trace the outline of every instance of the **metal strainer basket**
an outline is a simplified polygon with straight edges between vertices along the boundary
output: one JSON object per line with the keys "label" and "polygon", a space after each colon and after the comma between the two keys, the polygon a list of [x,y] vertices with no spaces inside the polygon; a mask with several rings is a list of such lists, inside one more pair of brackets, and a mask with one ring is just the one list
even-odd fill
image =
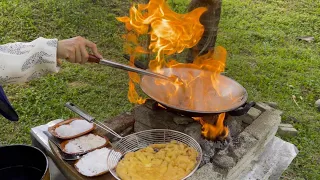
{"label": "metal strainer basket", "polygon": [[100,122],[95,120],[92,116],[88,115],[82,111],[73,104],[71,103],[67,103],[66,106],[67,107],[88,121],[94,123],[101,128],[107,131],[120,139],[120,140],[112,144],[113,149],[109,153],[107,160],[107,164],[110,172],[116,179],[120,180],[116,172],[116,167],[118,163],[127,152],[133,152],[146,147],[152,144],[168,143],[174,140],[178,142],[183,143],[195,149],[198,153],[197,162],[193,170],[187,175],[182,179],[185,179],[192,175],[197,169],[202,159],[202,150],[200,146],[196,140],[190,136],[186,134],[177,131],[166,129],[157,129],[147,130],[131,134],[127,136],[123,137],[118,134],[104,124]]}
{"label": "metal strainer basket", "polygon": [[197,162],[193,170],[186,177],[182,178],[185,179],[193,174],[197,169],[201,161],[202,157],[202,150],[200,146],[195,139],[183,133],[177,131],[165,129],[151,129],[153,130],[148,130],[135,133],[124,137],[120,139],[117,143],[113,144],[113,148],[110,152],[107,159],[107,163],[109,168],[110,173],[116,178],[120,180],[116,172],[116,168],[115,168],[117,164],[125,154],[129,152],[133,152],[146,147],[152,144],[167,143],[173,140],[183,143],[195,149],[198,153]]}

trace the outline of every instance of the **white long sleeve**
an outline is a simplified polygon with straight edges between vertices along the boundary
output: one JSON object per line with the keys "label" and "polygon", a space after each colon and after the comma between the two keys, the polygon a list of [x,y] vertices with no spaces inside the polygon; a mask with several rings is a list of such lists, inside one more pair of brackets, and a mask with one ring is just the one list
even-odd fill
{"label": "white long sleeve", "polygon": [[46,39],[41,37],[29,43],[21,42],[11,43],[3,45],[0,45],[0,85],[26,82],[39,77],[45,75],[49,73],[55,73],[59,71],[57,64],[57,56],[56,58],[57,50],[57,39]]}

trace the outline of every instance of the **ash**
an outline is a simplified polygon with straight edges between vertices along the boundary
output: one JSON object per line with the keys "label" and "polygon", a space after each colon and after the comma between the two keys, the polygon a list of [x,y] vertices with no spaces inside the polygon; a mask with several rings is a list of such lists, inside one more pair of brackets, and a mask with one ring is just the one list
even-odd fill
{"label": "ash", "polygon": [[204,138],[203,137],[199,139],[199,143],[202,148],[203,152],[203,157],[202,161],[200,165],[201,166],[205,164],[210,163],[212,158],[216,153],[220,151],[225,150],[229,147],[230,144],[232,139],[230,135],[228,135],[226,139],[222,140],[216,140],[214,141],[208,140]]}

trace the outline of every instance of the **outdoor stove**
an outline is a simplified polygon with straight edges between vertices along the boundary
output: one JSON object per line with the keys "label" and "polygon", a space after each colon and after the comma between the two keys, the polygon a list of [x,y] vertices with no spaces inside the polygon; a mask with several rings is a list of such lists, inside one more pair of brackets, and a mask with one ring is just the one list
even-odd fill
{"label": "outdoor stove", "polygon": [[[197,172],[188,179],[259,179],[268,178],[275,179],[279,178],[282,173],[290,163],[295,155],[296,151],[287,154],[288,158],[279,163],[279,159],[273,159],[274,162],[272,168],[266,165],[262,165],[263,170],[258,170],[254,168],[262,157],[268,150],[275,158],[279,149],[269,149],[273,142],[283,141],[275,136],[281,120],[281,111],[274,109],[263,103],[258,103],[245,114],[241,116],[233,116],[226,114],[224,125],[228,130],[213,140],[208,140],[202,134],[202,125],[192,117],[181,115],[164,108],[156,102],[152,100],[147,100],[144,104],[136,106],[133,111],[134,125],[134,131],[137,132],[150,129],[170,129],[182,132],[187,134],[194,138],[200,145],[203,151],[203,159]],[[219,113],[217,115],[205,118],[215,124],[219,115]]]}
{"label": "outdoor stove", "polygon": [[[138,106],[134,109],[134,118],[135,120],[134,129],[136,132],[150,129],[171,129],[186,133],[195,139],[201,146],[203,150],[203,157],[202,162],[200,166],[214,161],[214,156],[219,152],[228,148],[232,143],[232,139],[238,136],[241,131],[250,124],[242,123],[242,119],[238,120],[236,118],[231,116],[227,113],[220,114],[207,115],[202,117],[192,117],[180,114],[174,111],[165,108],[155,101],[150,99],[148,99],[145,104]],[[220,126],[221,132],[216,134],[218,136],[210,136],[210,132],[206,132],[201,122],[203,121],[217,127],[220,122]],[[247,113],[246,119],[251,118]]]}

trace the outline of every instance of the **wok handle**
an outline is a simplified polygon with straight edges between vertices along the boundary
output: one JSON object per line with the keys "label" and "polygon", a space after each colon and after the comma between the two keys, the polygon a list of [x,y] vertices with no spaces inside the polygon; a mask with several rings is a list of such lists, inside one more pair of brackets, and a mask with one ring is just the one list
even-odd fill
{"label": "wok handle", "polygon": [[95,63],[100,63],[101,60],[99,60],[101,59],[96,56],[92,54],[89,54],[88,61],[88,62]]}
{"label": "wok handle", "polygon": [[162,74],[157,73],[155,72],[149,71],[135,67],[127,65],[126,65],[112,61],[104,59],[101,59],[91,54],[90,53],[88,60],[90,62],[96,63],[104,65],[115,68],[120,69],[127,71],[134,72],[144,75],[151,76],[153,77],[162,79],[170,81],[174,81],[176,80]]}
{"label": "wok handle", "polygon": [[[88,62],[93,63],[97,63],[99,64],[101,60],[101,59],[92,54],[89,54],[88,61]],[[134,65],[135,67],[145,70],[149,68],[142,63],[142,62],[135,60]],[[123,56],[126,60],[130,61],[130,56],[128,55],[123,55]]]}
{"label": "wok handle", "polygon": [[243,106],[238,108],[238,109],[228,112],[229,115],[234,116],[240,116],[245,114],[249,111],[251,107],[255,106],[256,103],[254,102],[248,102],[250,103],[245,103]]}

